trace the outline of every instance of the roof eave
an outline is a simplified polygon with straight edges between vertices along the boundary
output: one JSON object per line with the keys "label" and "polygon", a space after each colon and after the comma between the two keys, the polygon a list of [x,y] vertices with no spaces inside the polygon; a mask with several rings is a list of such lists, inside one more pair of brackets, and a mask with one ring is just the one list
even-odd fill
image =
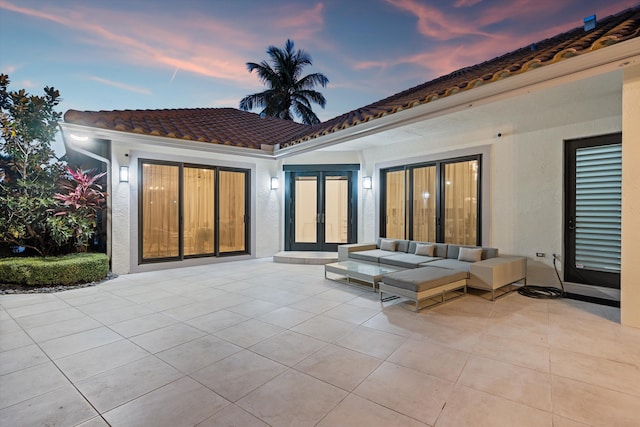
{"label": "roof eave", "polygon": [[262,145],[262,149],[256,149],[196,141],[135,133],[105,129],[71,123],[61,122],[60,126],[64,132],[70,135],[83,136],[94,139],[102,139],[127,143],[134,143],[159,144],[166,147],[195,150],[201,152],[206,152],[248,157],[274,159],[274,151],[271,145]]}
{"label": "roof eave", "polygon": [[434,118],[477,106],[491,103],[548,87],[556,86],[570,81],[583,79],[635,65],[640,63],[640,38],[635,38],[553,63],[458,93],[340,130],[316,138],[283,148],[275,147],[274,158],[283,158],[328,147],[369,135],[400,127],[430,118]]}

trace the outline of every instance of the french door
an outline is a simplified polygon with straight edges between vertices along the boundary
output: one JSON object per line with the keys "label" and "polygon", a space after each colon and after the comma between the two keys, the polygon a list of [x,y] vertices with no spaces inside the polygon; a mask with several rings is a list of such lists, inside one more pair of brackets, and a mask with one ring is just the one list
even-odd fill
{"label": "french door", "polygon": [[620,289],[621,229],[621,214],[622,154],[621,133],[602,136],[565,141],[565,243],[564,270],[565,280],[571,282]]}
{"label": "french door", "polygon": [[290,250],[313,251],[337,251],[337,245],[354,242],[357,230],[355,225],[357,189],[355,185],[355,171],[289,171],[286,175],[286,207],[285,218],[286,224],[285,249]]}

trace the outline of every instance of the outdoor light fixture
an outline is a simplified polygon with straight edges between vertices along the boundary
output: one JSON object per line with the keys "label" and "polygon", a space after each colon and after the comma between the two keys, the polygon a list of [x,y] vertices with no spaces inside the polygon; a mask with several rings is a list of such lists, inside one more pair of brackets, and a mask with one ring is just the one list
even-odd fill
{"label": "outdoor light fixture", "polygon": [[363,178],[363,188],[366,189],[372,189],[372,177],[368,176],[364,177]]}
{"label": "outdoor light fixture", "polygon": [[128,182],[129,180],[129,167],[127,166],[120,166],[119,173],[119,181],[122,182]]}
{"label": "outdoor light fixture", "polygon": [[271,177],[270,182],[270,189],[273,190],[277,190],[279,187],[279,178],[277,177]]}

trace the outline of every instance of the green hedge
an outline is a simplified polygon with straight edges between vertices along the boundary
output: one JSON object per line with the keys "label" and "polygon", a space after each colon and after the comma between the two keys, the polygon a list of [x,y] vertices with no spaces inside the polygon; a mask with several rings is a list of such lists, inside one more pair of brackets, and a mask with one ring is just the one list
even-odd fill
{"label": "green hedge", "polygon": [[0,283],[40,286],[59,285],[67,285],[92,282],[102,280],[107,276],[109,269],[108,257],[104,254],[92,253],[79,253],[56,257],[16,257],[0,259]]}

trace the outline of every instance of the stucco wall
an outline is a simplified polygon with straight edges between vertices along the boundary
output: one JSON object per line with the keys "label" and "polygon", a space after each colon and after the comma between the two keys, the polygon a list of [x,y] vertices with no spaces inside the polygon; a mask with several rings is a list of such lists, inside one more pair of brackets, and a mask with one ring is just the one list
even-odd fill
{"label": "stucco wall", "polygon": [[[129,141],[113,140],[112,145],[112,239],[113,243],[112,254],[112,269],[117,274],[151,270],[161,268],[171,268],[217,262],[230,261],[232,258],[202,258],[179,262],[138,265],[137,258],[137,238],[138,234],[137,213],[137,184],[138,180],[137,167],[139,158],[179,161],[198,164],[238,167],[251,170],[251,215],[253,219],[250,244],[250,255],[243,258],[271,256],[278,251],[281,232],[280,223],[282,199],[282,190],[270,190],[269,180],[271,176],[277,176],[277,166],[275,161],[247,157],[195,151]],[[130,179],[128,183],[119,183],[118,172],[120,164],[130,166]]]}
{"label": "stucco wall", "polygon": [[640,273],[640,200],[640,174],[638,170],[638,163],[640,156],[640,65],[625,69],[624,78],[623,101],[623,166],[623,182],[622,225],[623,229],[622,242],[621,308],[621,320],[623,324],[640,328]]}

